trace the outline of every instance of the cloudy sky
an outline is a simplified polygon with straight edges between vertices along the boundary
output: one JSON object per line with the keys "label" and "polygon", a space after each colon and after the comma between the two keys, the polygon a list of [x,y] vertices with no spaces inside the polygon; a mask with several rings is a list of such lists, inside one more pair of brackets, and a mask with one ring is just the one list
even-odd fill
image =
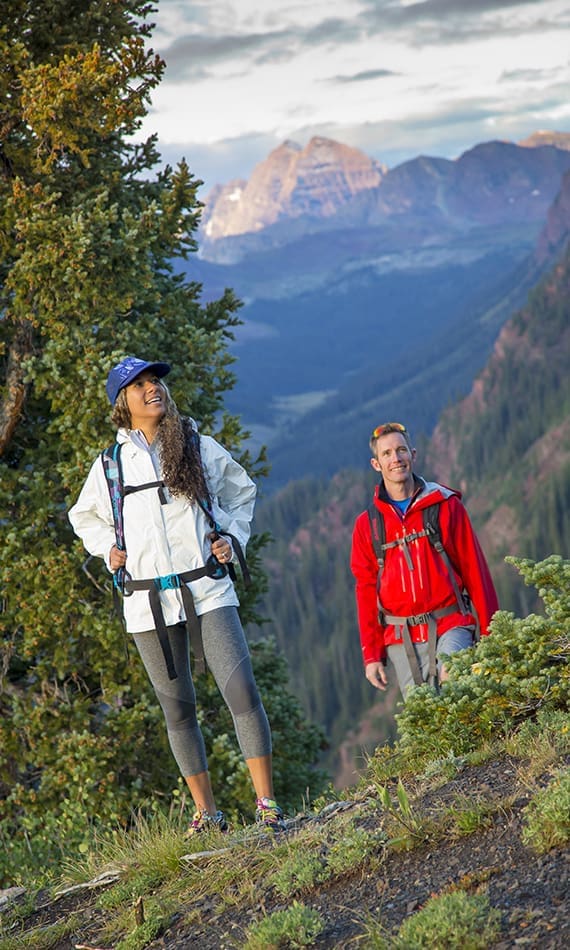
{"label": "cloudy sky", "polygon": [[195,175],[204,181],[203,197],[212,185],[239,177],[248,178],[255,164],[287,138],[304,146],[313,135],[326,136],[358,148],[391,167],[420,154],[453,158],[477,143],[494,139],[518,141],[539,129],[570,131],[570,0],[280,0],[158,0],[152,46],[167,62],[165,78],[153,96],[153,106],[144,128],[145,135],[156,131],[164,159],[174,163],[184,155]]}

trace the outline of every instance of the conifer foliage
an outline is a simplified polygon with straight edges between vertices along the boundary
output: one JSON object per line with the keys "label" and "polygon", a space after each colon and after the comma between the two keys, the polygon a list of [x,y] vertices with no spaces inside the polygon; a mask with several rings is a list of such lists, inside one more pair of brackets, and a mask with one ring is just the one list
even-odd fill
{"label": "conifer foliage", "polygon": [[[107,370],[127,353],[172,362],[172,391],[181,410],[195,416],[203,430],[212,432],[221,415],[217,434],[230,450],[238,450],[242,433],[236,420],[222,414],[224,391],[234,383],[226,346],[240,304],[230,291],[203,307],[198,285],[175,273],[175,261],[196,248],[192,233],[199,217],[198,182],[183,160],[176,169],[158,169],[159,156],[153,138],[135,144],[152,92],[160,80],[165,66],[149,47],[152,7],[146,0],[5,0],[0,15],[0,406],[0,751],[0,800],[2,804],[2,846],[10,867],[16,840],[39,862],[48,861],[65,838],[81,842],[91,821],[123,820],[153,791],[169,791],[177,781],[174,766],[165,744],[161,715],[135,657],[127,661],[121,624],[112,617],[108,576],[101,564],[85,562],[85,552],[70,530],[67,513],[97,452],[114,439],[104,387]],[[261,473],[262,460],[244,455],[240,457],[254,476]]]}
{"label": "conifer foliage", "polygon": [[507,735],[523,721],[535,719],[540,713],[556,715],[560,711],[567,713],[570,700],[570,683],[568,618],[570,605],[570,562],[559,555],[551,555],[538,564],[528,559],[509,557],[508,561],[519,570],[526,585],[535,587],[544,605],[544,615],[533,614],[521,619],[507,611],[497,611],[491,623],[491,636],[482,638],[478,645],[447,658],[450,680],[438,694],[428,685],[414,689],[398,717],[399,749],[404,756],[439,755],[464,755],[497,737]]}

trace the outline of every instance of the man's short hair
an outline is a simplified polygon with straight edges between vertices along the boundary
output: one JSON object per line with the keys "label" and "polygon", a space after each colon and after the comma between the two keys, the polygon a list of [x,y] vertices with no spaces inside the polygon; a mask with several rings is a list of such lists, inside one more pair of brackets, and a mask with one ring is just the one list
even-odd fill
{"label": "man's short hair", "polygon": [[373,431],[369,441],[369,445],[373,455],[375,454],[377,441],[382,436],[392,433],[397,433],[403,436],[410,451],[412,451],[413,447],[410,435],[407,429],[402,423],[396,422],[389,422],[377,426]]}

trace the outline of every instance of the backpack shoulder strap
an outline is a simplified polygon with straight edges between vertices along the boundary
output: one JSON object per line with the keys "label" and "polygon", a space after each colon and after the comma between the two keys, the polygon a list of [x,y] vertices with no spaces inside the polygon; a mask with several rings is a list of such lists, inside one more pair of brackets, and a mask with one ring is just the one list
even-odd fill
{"label": "backpack shoulder strap", "polygon": [[117,549],[125,550],[123,514],[123,506],[124,490],[121,460],[121,444],[116,442],[102,451],[101,456],[102,463],[110,498],[113,516]]}
{"label": "backpack shoulder strap", "polygon": [[427,537],[434,548],[442,558],[446,566],[448,573],[456,598],[459,609],[463,613],[468,613],[464,597],[458,586],[453,568],[442,541],[439,521],[440,503],[436,503],[425,508],[422,512],[424,528]]}
{"label": "backpack shoulder strap", "polygon": [[371,540],[375,555],[379,566],[379,570],[383,569],[384,564],[385,536],[386,538],[384,519],[381,513],[373,503],[368,507],[368,515],[370,524]]}
{"label": "backpack shoulder strap", "polygon": [[[246,587],[251,586],[252,582],[251,577],[244,553],[239,541],[231,532],[222,530],[220,526],[215,520],[213,513],[208,506],[206,501],[196,497],[196,502],[203,512],[208,520],[211,528],[210,539],[214,540],[221,535],[229,538],[239,563],[244,583]],[[191,438],[193,447],[200,456],[200,437],[198,432],[192,427]],[[236,579],[236,573],[232,564],[225,565],[229,575],[234,583]]]}
{"label": "backpack shoulder strap", "polygon": [[[121,444],[117,442],[102,451],[101,458],[109,492],[113,516],[116,544],[117,548],[122,551],[126,550],[124,528],[123,510],[124,490],[123,475],[121,461]],[[121,567],[113,573],[113,596],[115,609],[119,617],[123,617],[118,597],[118,590],[125,596],[125,583],[131,579],[129,574],[125,567]]]}
{"label": "backpack shoulder strap", "polygon": [[439,521],[440,503],[435,503],[423,509],[422,514],[424,529],[429,540],[433,547],[440,553],[444,550],[441,535]]}
{"label": "backpack shoulder strap", "polygon": [[[395,545],[386,545],[386,537],[384,519],[382,514],[375,505],[371,504],[368,509],[368,514],[370,525],[372,546],[380,568],[384,567],[384,553],[387,548]],[[445,554],[441,538],[439,523],[439,504],[435,503],[423,510],[422,514],[425,533],[433,547],[440,553]]]}

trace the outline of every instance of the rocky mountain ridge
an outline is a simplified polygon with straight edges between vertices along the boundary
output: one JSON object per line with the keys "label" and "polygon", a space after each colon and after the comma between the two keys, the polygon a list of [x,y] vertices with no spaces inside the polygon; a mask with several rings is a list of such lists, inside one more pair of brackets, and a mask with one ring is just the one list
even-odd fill
{"label": "rocky mountain ridge", "polygon": [[304,149],[292,142],[283,143],[255,168],[249,181],[239,180],[214,188],[206,198],[199,239],[202,259],[221,263],[234,263],[250,256],[300,240],[304,235],[345,229],[381,231],[375,246],[384,251],[402,244],[426,246],[472,232],[477,229],[527,227],[543,220],[556,194],[561,176],[570,168],[570,133],[538,133],[521,143],[494,141],[478,144],[454,160],[420,156],[389,170],[360,151],[329,139],[313,137]]}
{"label": "rocky mountain ridge", "polygon": [[202,234],[208,243],[230,236],[259,231],[285,218],[297,218],[303,216],[327,218],[332,216],[355,195],[378,185],[387,169],[358,150],[322,137],[314,137],[304,149],[295,142],[286,141],[270,153],[268,158],[256,166],[249,181],[235,180],[224,186],[217,186],[208,196],[202,221]]}
{"label": "rocky mountain ridge", "polygon": [[540,266],[561,252],[570,238],[570,173],[566,173],[563,177],[560,190],[548,211],[546,223],[543,228],[538,240],[535,252],[535,259]]}
{"label": "rocky mountain ridge", "polygon": [[[560,361],[564,362],[570,353],[570,322],[568,318],[568,296],[570,289],[567,257],[570,244],[570,172],[563,177],[560,191],[548,212],[548,216],[537,242],[534,258],[539,265],[557,255],[557,263],[544,279],[542,290],[531,293],[528,304],[506,322],[498,336],[488,363],[475,380],[469,394],[458,403],[444,412],[432,435],[429,456],[432,465],[436,462],[442,479],[456,482],[460,478],[462,433],[466,422],[493,410],[505,365],[510,361],[525,367],[535,364],[536,374],[543,372],[555,372]],[[544,307],[555,308],[560,314],[557,330],[553,331],[545,320],[537,319],[538,297],[540,292],[545,296]],[[465,491],[470,488],[464,480],[461,487]]]}
{"label": "rocky mountain ridge", "polygon": [[570,295],[570,174],[566,177],[538,243],[537,257],[541,257],[546,246],[563,248],[556,264],[530,293],[527,304],[506,321],[494,345],[490,358],[466,397],[443,412],[431,436],[428,451],[428,464],[443,482],[460,487],[477,522],[482,543],[494,567],[495,576],[501,584],[508,570],[502,560],[507,553],[539,558],[552,551],[564,553],[570,530],[570,395],[567,370],[570,354],[570,326],[568,303]]}

